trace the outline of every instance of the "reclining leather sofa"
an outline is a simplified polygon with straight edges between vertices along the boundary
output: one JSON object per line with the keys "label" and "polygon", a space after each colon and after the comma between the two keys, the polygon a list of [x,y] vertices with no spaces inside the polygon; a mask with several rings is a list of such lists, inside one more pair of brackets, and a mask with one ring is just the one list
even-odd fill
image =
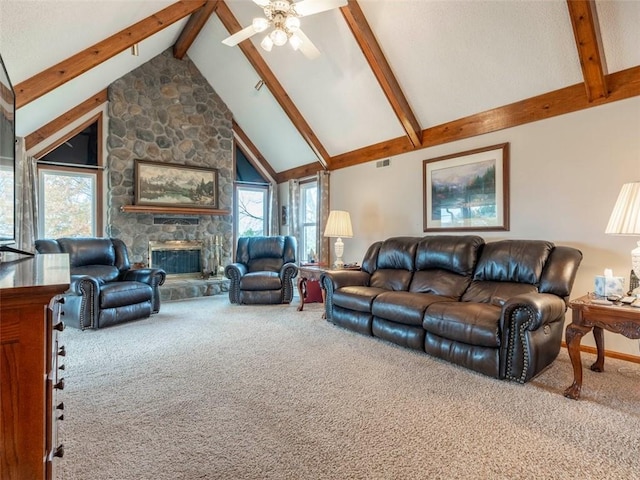
{"label": "reclining leather sofa", "polygon": [[258,237],[240,237],[237,244],[236,257],[236,262],[228,265],[225,269],[225,276],[230,279],[229,294],[230,302],[236,304],[274,304],[291,303],[293,296],[293,280],[298,272],[296,264],[297,240],[292,236],[262,236]]}
{"label": "reclining leather sofa", "polygon": [[121,240],[113,238],[92,238],[68,238],[36,240],[35,246],[38,253],[65,253],[69,255],[71,279],[70,287],[64,296],[65,308],[65,324],[82,329],[97,329],[124,322],[148,317],[160,311],[160,297],[159,286],[164,283],[167,274],[161,269],[131,269],[126,246]]}
{"label": "reclining leather sofa", "polygon": [[363,259],[361,271],[328,271],[320,278],[326,293],[326,318],[337,325],[426,353],[492,377],[526,383],[554,361],[560,350],[565,314],[571,290],[582,256],[579,250],[536,240],[506,240],[487,243],[480,237],[471,235],[461,236],[444,235],[421,237],[397,237],[377,242],[370,246]]}

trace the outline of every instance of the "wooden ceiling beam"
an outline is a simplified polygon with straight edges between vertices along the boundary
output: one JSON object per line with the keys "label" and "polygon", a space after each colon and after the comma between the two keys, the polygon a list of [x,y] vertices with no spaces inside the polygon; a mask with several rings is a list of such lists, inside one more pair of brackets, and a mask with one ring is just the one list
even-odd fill
{"label": "wooden ceiling beam", "polygon": [[217,6],[219,0],[207,0],[204,6],[193,13],[190,17],[187,23],[180,34],[178,39],[173,47],[173,53],[175,58],[182,59],[195,40]]}
{"label": "wooden ceiling beam", "polygon": [[262,169],[266,171],[272,179],[277,180],[277,174],[275,171],[258,149],[249,138],[239,125],[233,120],[232,126],[234,133],[239,137],[241,141],[258,163],[260,165],[255,165],[253,158],[249,157],[247,158],[258,170]]}
{"label": "wooden ceiling beam", "polygon": [[308,164],[297,167],[278,173],[275,181],[279,184],[284,183],[291,179],[297,179],[314,176],[319,171],[324,169],[322,165],[318,162],[315,162]]}
{"label": "wooden ceiling beam", "polygon": [[601,38],[595,0],[566,0],[571,20],[581,66],[587,95],[589,101],[609,96],[606,81],[606,63]]}
{"label": "wooden ceiling beam", "polygon": [[[584,94],[584,84],[580,83],[544,94],[426,129],[422,131],[423,143],[420,149],[460,140],[557,116],[633,97],[640,96],[640,65],[608,75],[606,79],[610,92],[608,97],[599,97],[589,101]],[[415,149],[409,148],[406,136],[398,138],[332,157],[331,162],[333,170],[401,154]]]}
{"label": "wooden ceiling beam", "polygon": [[108,101],[107,89],[104,89],[75,107],[25,137],[25,149],[28,150],[39,144],[91,111]]}
{"label": "wooden ceiling beam", "polygon": [[[330,156],[289,96],[252,43],[249,38],[240,43],[238,46],[276,100],[280,105],[295,127],[320,161],[328,168],[330,168]],[[216,9],[216,13],[223,24],[230,34],[234,34],[241,30],[241,26],[229,8],[224,1],[220,1]]]}
{"label": "wooden ceiling beam", "polygon": [[152,35],[158,32],[202,7],[207,0],[181,0],[90,47],[16,85],[16,108],[18,109],[24,106],[93,68]]}
{"label": "wooden ceiling beam", "polygon": [[353,0],[348,0],[348,4],[340,9],[359,46],[371,68],[391,106],[413,146],[418,148],[422,142],[421,127],[408,102],[386,58],[357,1]]}

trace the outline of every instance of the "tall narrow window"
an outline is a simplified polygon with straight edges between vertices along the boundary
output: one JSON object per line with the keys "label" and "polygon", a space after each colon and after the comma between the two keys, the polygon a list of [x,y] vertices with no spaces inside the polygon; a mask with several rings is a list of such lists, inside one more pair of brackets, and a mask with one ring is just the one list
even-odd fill
{"label": "tall narrow window", "polygon": [[315,180],[300,183],[300,194],[301,244],[299,249],[300,255],[301,262],[318,263],[318,186]]}
{"label": "tall narrow window", "polygon": [[90,172],[66,171],[55,169],[39,168],[39,213],[42,236],[46,238],[89,236],[97,236],[97,178],[96,173]]}
{"label": "tall narrow window", "polygon": [[39,193],[38,218],[40,236],[44,238],[91,236],[102,236],[102,150],[101,141],[102,117],[101,113],[60,141],[54,147],[36,156],[38,160]]}
{"label": "tall narrow window", "polygon": [[238,184],[236,190],[235,213],[237,237],[244,236],[263,236],[268,234],[267,222],[268,214],[267,205],[268,207],[268,186],[260,185]]}
{"label": "tall narrow window", "polygon": [[235,193],[234,210],[234,232],[236,238],[243,236],[264,236],[269,235],[269,183],[254,166],[240,147],[236,145],[235,150],[235,157],[236,179],[234,186]]}

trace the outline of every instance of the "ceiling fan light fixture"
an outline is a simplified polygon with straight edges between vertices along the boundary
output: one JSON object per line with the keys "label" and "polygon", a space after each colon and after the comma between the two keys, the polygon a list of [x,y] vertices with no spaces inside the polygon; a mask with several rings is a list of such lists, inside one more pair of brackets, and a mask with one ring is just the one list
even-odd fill
{"label": "ceiling fan light fixture", "polygon": [[303,42],[302,39],[295,34],[294,34],[289,38],[289,42],[292,48],[296,51],[299,49]]}
{"label": "ceiling fan light fixture", "polygon": [[298,17],[294,16],[287,16],[287,17],[284,23],[285,29],[290,32],[293,33],[299,30],[300,26],[300,21]]}
{"label": "ceiling fan light fixture", "polygon": [[268,52],[272,51],[273,44],[274,44],[270,37],[271,36],[266,35],[260,44],[263,49]]}
{"label": "ceiling fan light fixture", "polygon": [[265,18],[263,17],[253,18],[252,25],[254,30],[259,33],[265,30],[269,27],[269,23],[271,23]]}
{"label": "ceiling fan light fixture", "polygon": [[288,37],[287,33],[283,30],[279,28],[275,28],[269,35],[269,37],[273,43],[277,46],[282,46],[286,44],[288,39]]}

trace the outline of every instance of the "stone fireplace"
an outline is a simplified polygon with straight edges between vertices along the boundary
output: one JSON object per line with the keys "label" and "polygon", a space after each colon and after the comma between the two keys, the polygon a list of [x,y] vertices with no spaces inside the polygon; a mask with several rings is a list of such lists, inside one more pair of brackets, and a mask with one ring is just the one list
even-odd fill
{"label": "stone fireplace", "polygon": [[[132,263],[152,265],[150,242],[195,242],[201,245],[200,262],[208,261],[218,255],[219,265],[225,265],[231,262],[233,232],[231,215],[223,213],[232,211],[233,191],[233,145],[232,114],[194,64],[186,57],[182,60],[175,59],[169,49],[111,84],[108,89],[109,111],[107,146],[107,235],[122,239],[128,247]],[[215,214],[181,212],[176,213],[168,206],[166,211],[142,212],[123,211],[122,206],[133,205],[135,184],[134,171],[135,159],[217,169],[218,173],[218,210],[224,212]],[[212,289],[213,279],[191,278],[189,292],[177,288],[173,279],[160,288],[164,299],[176,299],[193,296],[209,295],[225,291],[228,280],[217,277],[216,287]]]}
{"label": "stone fireplace", "polygon": [[203,241],[149,241],[149,267],[164,269],[168,278],[175,277],[198,277],[202,275],[204,269],[202,252],[203,250]]}

